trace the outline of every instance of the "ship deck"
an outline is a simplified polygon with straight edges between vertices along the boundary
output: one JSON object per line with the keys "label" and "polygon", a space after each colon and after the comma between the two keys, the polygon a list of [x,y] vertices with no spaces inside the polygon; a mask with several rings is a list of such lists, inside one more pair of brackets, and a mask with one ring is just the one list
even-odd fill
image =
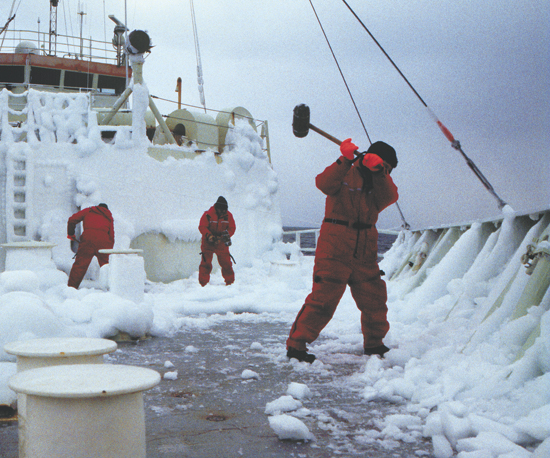
{"label": "ship deck", "polygon": [[[168,338],[155,338],[134,342],[120,342],[118,350],[107,357],[107,363],[130,364],[153,369],[163,374],[178,370],[177,380],[163,379],[157,387],[145,392],[147,458],[200,458],[227,456],[251,457],[312,457],[319,458],[368,456],[374,458],[388,458],[398,456],[433,456],[431,440],[417,442],[365,443],[361,439],[366,431],[375,429],[380,419],[389,414],[407,413],[405,406],[386,402],[361,401],[349,378],[366,364],[367,356],[345,353],[322,353],[323,337],[316,344],[318,357],[323,363],[323,370],[315,369],[305,363],[288,364],[283,345],[289,328],[289,323],[276,321],[264,322],[238,320],[225,322],[210,329],[185,328],[175,336]],[[316,438],[313,442],[281,440],[269,426],[266,404],[284,396],[291,381],[307,385],[314,395],[301,401],[312,413],[301,418]],[[0,425],[0,455],[6,458],[18,458],[17,422]],[[241,374],[247,369],[259,374],[257,379],[244,379]],[[175,368],[165,368],[165,361],[173,363]]]}

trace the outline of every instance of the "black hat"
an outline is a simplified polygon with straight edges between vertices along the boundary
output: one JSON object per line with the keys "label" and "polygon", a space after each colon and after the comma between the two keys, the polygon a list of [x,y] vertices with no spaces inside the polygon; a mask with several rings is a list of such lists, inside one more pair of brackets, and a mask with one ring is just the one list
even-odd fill
{"label": "black hat", "polygon": [[371,153],[375,154],[381,158],[393,168],[396,167],[398,162],[395,150],[394,148],[382,141],[377,141],[370,146],[366,153],[368,154]]}
{"label": "black hat", "polygon": [[108,208],[107,204],[103,203],[98,204],[98,207],[102,207],[108,209]]}
{"label": "black hat", "polygon": [[224,206],[226,210],[228,207],[228,205],[226,200],[223,196],[219,196],[215,204],[214,203],[214,207],[218,207],[219,208]]}

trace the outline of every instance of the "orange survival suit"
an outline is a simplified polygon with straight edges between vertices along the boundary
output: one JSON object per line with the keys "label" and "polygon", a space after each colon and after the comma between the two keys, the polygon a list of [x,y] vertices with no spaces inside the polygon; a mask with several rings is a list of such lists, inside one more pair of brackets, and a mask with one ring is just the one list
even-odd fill
{"label": "orange survival suit", "polygon": [[203,287],[209,282],[212,269],[212,263],[213,255],[216,254],[226,286],[232,284],[235,278],[229,247],[222,238],[225,231],[229,239],[235,233],[236,227],[233,215],[227,209],[227,201],[221,195],[215,204],[207,211],[202,216],[199,223],[199,230],[202,235],[201,250],[201,262],[199,266],[199,282]]}
{"label": "orange survival suit", "polygon": [[360,161],[352,161],[342,156],[316,177],[316,186],[326,195],[325,218],[322,224],[316,250],[312,291],[308,296],[292,327],[287,342],[287,348],[305,352],[307,343],[313,342],[332,317],[347,285],[361,313],[361,324],[365,349],[380,346],[389,328],[386,303],[387,297],[386,288],[377,263],[378,232],[375,226],[380,212],[398,200],[397,188],[386,169],[373,172],[362,165]]}
{"label": "orange survival suit", "polygon": [[100,267],[108,263],[109,255],[99,253],[99,249],[112,249],[114,245],[114,225],[112,215],[106,204],[98,204],[100,205],[86,208],[74,214],[69,218],[67,228],[68,238],[75,240],[75,228],[78,223],[83,222],[83,232],[80,239],[75,261],[71,269],[69,277],[68,286],[78,289],[93,257],[96,256]]}

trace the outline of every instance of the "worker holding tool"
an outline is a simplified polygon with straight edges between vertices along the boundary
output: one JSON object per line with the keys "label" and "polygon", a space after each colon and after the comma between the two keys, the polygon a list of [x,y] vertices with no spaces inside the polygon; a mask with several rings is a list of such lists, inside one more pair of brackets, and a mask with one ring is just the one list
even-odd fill
{"label": "worker holding tool", "polygon": [[212,269],[212,263],[213,255],[216,254],[226,286],[232,284],[235,278],[229,247],[231,244],[231,238],[235,232],[236,228],[235,222],[232,214],[228,210],[228,205],[226,199],[221,195],[212,207],[204,213],[200,220],[199,229],[202,235],[201,250],[201,262],[199,268],[199,282],[203,287],[209,282]]}
{"label": "worker holding tool", "polygon": [[[108,263],[109,259],[109,255],[98,252],[101,249],[112,249],[114,245],[114,229],[113,216],[105,203],[100,203],[99,205],[86,208],[74,214],[69,218],[67,227],[68,239],[79,242],[78,249],[75,257],[75,261],[71,269],[68,282],[68,286],[77,289],[82,281],[92,259],[96,256],[100,267]],[[83,232],[79,241],[76,239],[75,232],[76,225],[81,222],[83,223]]]}
{"label": "worker holding tool", "polygon": [[325,214],[317,245],[313,277],[313,287],[297,317],[291,329],[287,342],[287,357],[311,363],[315,360],[315,355],[308,353],[306,344],[314,341],[332,317],[347,285],[361,313],[361,326],[364,339],[364,354],[382,356],[390,349],[383,344],[383,339],[389,330],[386,302],[387,298],[386,287],[377,263],[378,245],[378,233],[375,226],[379,213],[398,199],[397,188],[390,176],[391,170],[397,166],[397,157],[394,148],[382,141],[374,142],[365,153],[358,153],[357,146],[348,139],[340,143],[341,157],[316,177],[316,185],[326,196]]}

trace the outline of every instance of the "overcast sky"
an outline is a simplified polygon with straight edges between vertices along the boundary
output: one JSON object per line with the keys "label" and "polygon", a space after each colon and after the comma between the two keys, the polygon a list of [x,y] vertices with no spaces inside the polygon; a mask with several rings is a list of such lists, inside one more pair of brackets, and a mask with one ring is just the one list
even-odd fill
{"label": "overcast sky", "polygon": [[[528,211],[550,207],[550,3],[546,0],[391,0],[347,0],[351,6],[436,115],[460,141],[465,152],[493,185],[497,193],[517,211]],[[255,118],[268,120],[273,167],[279,176],[282,217],[285,225],[319,226],[324,213],[324,196],[315,188],[314,177],[339,156],[339,147],[312,131],[304,138],[294,138],[291,127],[293,106],[305,102],[311,109],[311,123],[341,140],[351,137],[361,150],[367,150],[369,142],[308,0],[194,0],[203,71],[206,102],[210,109],[245,106]],[[392,175],[400,191],[399,205],[410,225],[416,228],[497,216],[500,212],[493,197],[484,189],[459,153],[449,144],[425,108],[341,0],[312,0],[359,110],[371,141],[383,140],[395,147],[400,163]],[[189,0],[127,0],[128,29],[147,29],[155,46],[145,64],[144,75],[150,94],[176,101],[176,79],[183,78],[183,103],[200,105],[196,79],[196,61]],[[112,13],[124,22],[125,10],[123,0],[80,0],[84,15],[84,35],[110,40],[114,24],[105,17]],[[21,0],[14,27],[34,29],[39,15],[42,31],[48,30],[49,0]],[[58,15],[58,32],[79,35],[78,0],[61,0]],[[401,220],[394,205],[380,216],[379,228],[399,227]],[[6,21],[12,0],[0,5],[0,23]],[[177,105],[158,101],[160,112],[168,115]]]}

